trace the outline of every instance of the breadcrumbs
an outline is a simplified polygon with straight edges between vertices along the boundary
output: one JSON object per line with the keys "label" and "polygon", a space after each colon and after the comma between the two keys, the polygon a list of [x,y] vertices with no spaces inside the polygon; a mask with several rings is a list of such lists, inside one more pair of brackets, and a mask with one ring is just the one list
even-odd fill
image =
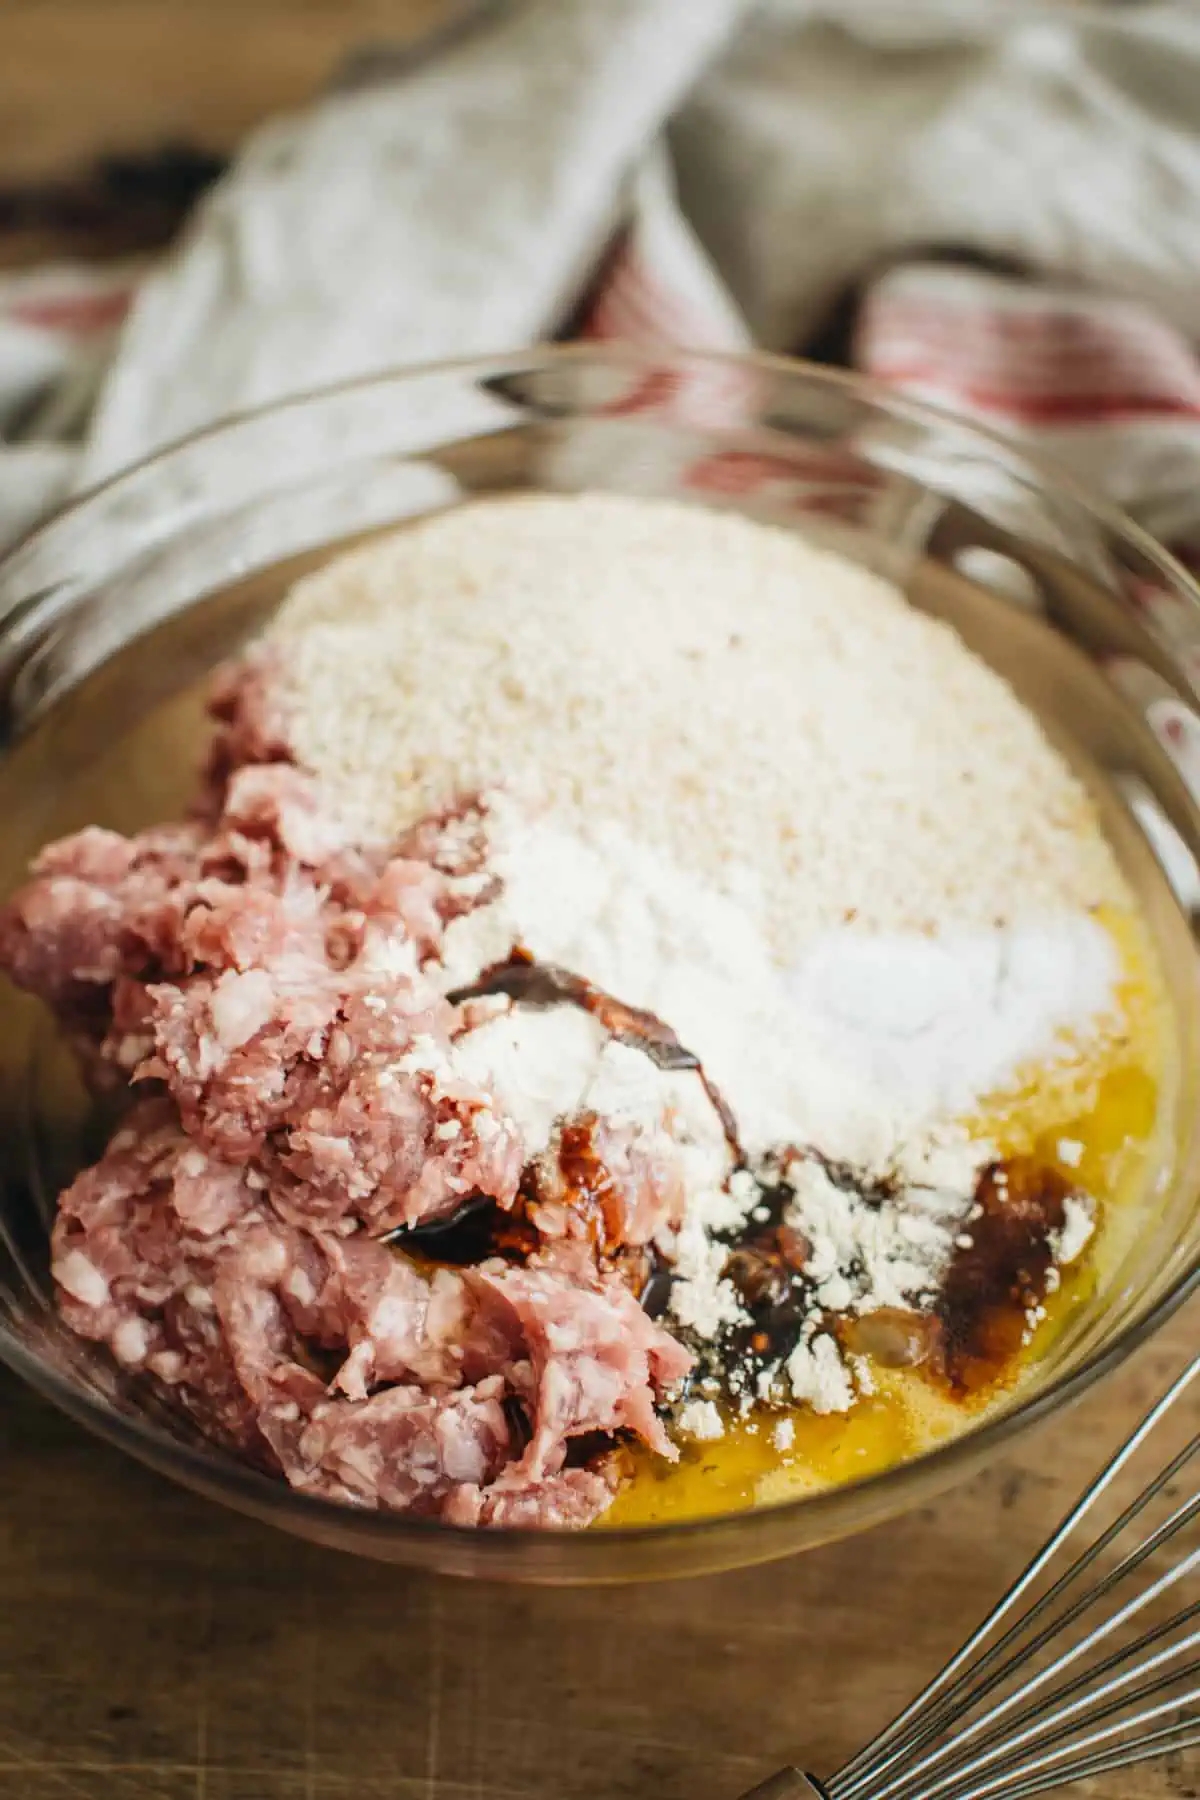
{"label": "breadcrumbs", "polygon": [[605,818],[751,905],[781,955],[813,931],[851,921],[876,931],[989,925],[1128,898],[1085,791],[1013,693],[947,626],[918,612],[885,580],[784,530],[688,505],[606,495],[501,498],[466,504],[337,559],[293,588],[271,630],[285,654],[285,700],[296,750],[324,780],[334,809],[370,838],[388,837],[462,789],[502,789],[549,809],[569,830]]}

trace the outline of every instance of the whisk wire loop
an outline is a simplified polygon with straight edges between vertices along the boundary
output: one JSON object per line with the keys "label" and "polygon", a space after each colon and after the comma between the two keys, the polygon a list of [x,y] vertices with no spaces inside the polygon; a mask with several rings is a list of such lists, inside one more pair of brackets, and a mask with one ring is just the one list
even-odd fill
{"label": "whisk wire loop", "polygon": [[[1089,1634],[1032,1675],[980,1717],[963,1726],[955,1737],[907,1768],[902,1776],[873,1790],[873,1800],[896,1800],[913,1789],[913,1783],[936,1767],[959,1756],[964,1746],[988,1727],[1005,1719],[1014,1708],[1066,1669],[1073,1666],[1200,1565],[1198,1549],[1098,1625]],[[1035,1654],[1106,1595],[1138,1567],[1200,1509],[1200,1497],[1166,1524],[1031,1641],[1027,1656]],[[969,1695],[967,1706],[972,1706],[987,1691],[1028,1660],[1026,1653],[1018,1653],[986,1684]],[[947,1784],[937,1783],[921,1787],[922,1800],[941,1793]]]}
{"label": "whisk wire loop", "polygon": [[[1146,1734],[1127,1749],[1141,1753],[1122,1755],[1118,1761],[1112,1756],[1081,1757],[1077,1753],[1112,1739],[1127,1727],[1122,1723],[1090,1734],[1069,1745],[1045,1753],[975,1786],[959,1786],[953,1790],[953,1800],[1012,1800],[1016,1793],[1030,1792],[1080,1779],[1085,1772],[1100,1772],[1100,1768],[1125,1766],[1180,1746],[1177,1741],[1182,1737],[1190,1741],[1189,1728],[1175,1724]],[[1127,1722],[1129,1726],[1145,1725],[1177,1709],[1174,1702],[1144,1711]],[[1200,1737],[1200,1726],[1196,1726],[1196,1735]]]}
{"label": "whisk wire loop", "polygon": [[[1051,1564],[1200,1372],[1199,1356],[1190,1363],[1113,1456],[995,1607],[916,1699],[824,1785],[828,1800],[1021,1800],[1059,1786],[1200,1745],[1200,1599],[1179,1606],[1164,1620],[1152,1620],[1148,1612],[1200,1570],[1200,1547],[1154,1564],[1200,1516],[1200,1490],[1176,1500],[1175,1484],[1200,1451],[1200,1433],[1192,1436],[1054,1579]],[[1143,1514],[1156,1499],[1174,1503],[1168,1515],[1155,1525]],[[1099,1561],[1111,1549],[1117,1559],[1106,1568]],[[1144,1570],[1136,1591],[1127,1585]]]}
{"label": "whisk wire loop", "polygon": [[[1200,1631],[1191,1635],[1112,1680],[1094,1687],[1094,1679],[1136,1654],[1198,1609],[1192,1608],[1174,1617],[1167,1625],[1140,1638],[1017,1714],[1012,1721],[997,1724],[975,1743],[977,1753],[952,1779],[983,1769],[1011,1752],[1054,1732],[1063,1733],[1072,1720],[1084,1714],[1093,1721],[1113,1715],[1200,1672],[1200,1659],[1150,1682],[1142,1678],[1165,1666],[1200,1643]],[[925,1790],[926,1795],[934,1795],[951,1783],[945,1780]],[[1002,1747],[992,1756],[977,1754],[997,1743]],[[1071,1695],[1080,1696],[1064,1705]],[[1012,1732],[1014,1724],[1025,1728]]]}
{"label": "whisk wire loop", "polygon": [[881,1784],[888,1771],[941,1734],[948,1721],[974,1705],[1004,1678],[1000,1672],[985,1681],[1005,1654],[1103,1552],[1114,1539],[1184,1467],[1200,1444],[1194,1437],[1055,1583],[987,1649],[980,1648],[1040,1578],[1071,1534],[1111,1486],[1200,1371],[1200,1356],[1186,1367],[1091,1483],[999,1602],[929,1684],[826,1785],[833,1800],[865,1800],[864,1789],[876,1800],[889,1790]]}

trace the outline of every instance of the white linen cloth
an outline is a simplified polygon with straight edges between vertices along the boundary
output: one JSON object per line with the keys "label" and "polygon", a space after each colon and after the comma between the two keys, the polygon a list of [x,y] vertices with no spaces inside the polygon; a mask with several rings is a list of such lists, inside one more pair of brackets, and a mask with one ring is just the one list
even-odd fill
{"label": "white linen cloth", "polygon": [[[721,347],[801,348],[843,289],[882,270],[858,336],[858,360],[891,378],[1038,437],[1175,539],[1200,538],[1200,418],[1194,346],[1200,331],[1200,16],[1188,6],[1141,7],[1132,18],[1093,7],[1041,9],[755,0],[506,0],[421,59],[376,57],[369,79],[259,130],[156,268],[36,272],[0,283],[0,422],[21,421],[0,453],[0,537],[14,535],[50,502],[225,414],[319,385],[416,361],[515,347],[558,332],[603,266],[582,327],[588,334]],[[1011,407],[1012,351],[1000,382],[987,341],[1011,343],[1014,310],[1052,320],[1074,316],[1074,337],[1107,344],[1135,390],[1125,406]],[[1045,292],[938,266],[894,269],[931,246],[1014,260]],[[898,333],[924,341],[917,359],[897,354]],[[1046,376],[1063,374],[1043,345]],[[982,354],[992,386],[973,377]]]}

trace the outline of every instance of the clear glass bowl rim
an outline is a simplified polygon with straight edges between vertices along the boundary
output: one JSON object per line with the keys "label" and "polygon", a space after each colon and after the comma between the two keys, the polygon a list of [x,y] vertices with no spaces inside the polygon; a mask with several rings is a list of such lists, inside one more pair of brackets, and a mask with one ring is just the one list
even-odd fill
{"label": "clear glass bowl rim", "polygon": [[[101,1405],[30,1353],[0,1321],[0,1362],[76,1422],[159,1473],[260,1519],[283,1512],[300,1534],[344,1539],[345,1527],[385,1543],[470,1545],[476,1575],[503,1579],[507,1548],[518,1544],[536,1556],[539,1547],[580,1566],[551,1579],[604,1579],[604,1570],[584,1566],[619,1559],[619,1547],[702,1539],[714,1551],[710,1567],[742,1566],[787,1552],[773,1546],[757,1553],[744,1541],[728,1559],[720,1553],[722,1539],[745,1539],[757,1523],[779,1525],[802,1515],[811,1527],[808,1543],[841,1535],[835,1521],[852,1497],[881,1500],[858,1530],[906,1509],[910,1487],[941,1491],[1014,1438],[1072,1404],[1125,1361],[1200,1289],[1200,1251],[1157,1301],[1071,1370],[1045,1388],[912,1459],[820,1491],[759,1507],[685,1520],[575,1532],[525,1527],[483,1529],[382,1511],[360,1510],[299,1492],[216,1451],[210,1455]],[[868,377],[774,353],[696,351],[664,345],[658,349],[619,343],[537,344],[522,350],[395,367],[236,412],[173,441],[68,500],[0,556],[0,586],[23,551],[51,539],[58,528],[185,449],[233,435],[242,425],[372,389],[390,389],[438,376],[490,378],[588,361],[635,371],[682,365],[759,371],[764,376],[826,388],[890,416],[973,440],[1046,491],[1055,491],[1132,545],[1194,613],[1200,631],[1200,587],[1168,551],[1120,509],[1047,457],[947,408],[903,395]],[[23,626],[50,617],[79,598],[69,583],[65,594],[52,587],[16,610]],[[0,613],[0,643],[14,614]]]}

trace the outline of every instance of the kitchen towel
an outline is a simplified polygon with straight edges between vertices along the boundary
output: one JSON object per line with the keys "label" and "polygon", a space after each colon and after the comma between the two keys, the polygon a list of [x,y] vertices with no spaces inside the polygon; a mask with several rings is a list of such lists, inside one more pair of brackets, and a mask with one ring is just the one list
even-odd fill
{"label": "kitchen towel", "polygon": [[199,207],[175,248],[154,265],[32,271],[0,282],[0,539],[14,537],[49,505],[217,417],[309,387],[416,361],[502,349],[561,333],[708,348],[810,349],[854,291],[854,325],[835,353],[889,382],[1031,440],[1100,486],[1186,555],[1200,542],[1200,93],[1200,16],[1188,6],[1044,7],[748,0],[492,0],[420,58],[376,52],[304,113],[262,127]]}

